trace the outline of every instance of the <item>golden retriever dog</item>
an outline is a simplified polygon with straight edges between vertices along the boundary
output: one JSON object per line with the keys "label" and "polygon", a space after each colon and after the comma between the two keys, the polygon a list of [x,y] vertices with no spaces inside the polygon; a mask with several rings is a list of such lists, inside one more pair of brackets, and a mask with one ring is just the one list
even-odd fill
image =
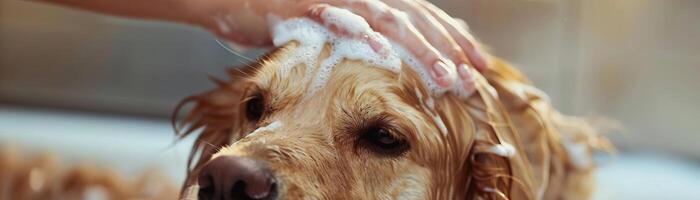
{"label": "golden retriever dog", "polygon": [[[332,72],[327,85],[309,97],[304,97],[306,72],[304,67],[295,67],[283,74],[279,68],[300,47],[298,42],[290,42],[270,52],[252,65],[230,70],[230,81],[214,80],[218,87],[205,93],[187,98],[180,106],[192,103],[192,109],[174,123],[181,137],[197,134],[187,178],[182,191],[182,199],[496,199],[587,199],[592,194],[594,165],[591,156],[593,150],[605,148],[607,144],[585,120],[560,114],[552,106],[545,95],[537,89],[519,72],[505,62],[492,56],[488,69],[475,75],[477,92],[465,99],[449,93],[433,97],[415,71],[405,66],[398,74],[355,60],[343,60]],[[328,43],[318,56],[322,59],[328,56],[331,47]]]}

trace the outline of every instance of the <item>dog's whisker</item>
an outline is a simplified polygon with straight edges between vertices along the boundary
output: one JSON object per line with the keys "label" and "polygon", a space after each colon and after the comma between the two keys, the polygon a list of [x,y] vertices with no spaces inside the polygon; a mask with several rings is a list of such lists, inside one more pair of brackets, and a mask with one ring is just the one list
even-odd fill
{"label": "dog's whisker", "polygon": [[244,77],[248,78],[248,77],[252,76],[251,75],[243,70],[242,70],[239,68],[233,68],[233,70],[235,70],[240,73],[244,75]]}
{"label": "dog's whisker", "polygon": [[235,51],[226,45],[221,42],[220,40],[215,38],[215,41],[223,48],[229,52],[249,62],[254,62],[254,60],[243,55]]}
{"label": "dog's whisker", "polygon": [[[251,66],[250,64],[245,64],[241,66],[237,66],[233,68],[229,68],[228,70],[235,70],[235,72],[228,71],[227,73],[228,73],[230,77],[241,78],[251,77],[251,74],[240,68],[245,68]],[[244,76],[241,76],[242,75]]]}
{"label": "dog's whisker", "polygon": [[222,147],[219,147],[207,141],[203,141],[202,144],[208,145],[218,150],[222,149],[220,148]]}

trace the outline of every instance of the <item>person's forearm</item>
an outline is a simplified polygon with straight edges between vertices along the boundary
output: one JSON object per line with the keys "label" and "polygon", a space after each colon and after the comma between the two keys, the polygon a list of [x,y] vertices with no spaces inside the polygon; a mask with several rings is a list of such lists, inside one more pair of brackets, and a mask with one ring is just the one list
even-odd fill
{"label": "person's forearm", "polygon": [[201,24],[199,13],[190,8],[186,5],[188,0],[39,0],[37,1],[57,4],[105,14],[126,17],[144,19],[164,20],[197,25]]}
{"label": "person's forearm", "polygon": [[198,26],[210,31],[218,36],[253,45],[269,45],[270,42],[266,17],[266,13],[273,11],[275,15],[283,18],[301,15],[293,2],[298,0],[36,0],[36,1],[56,4],[116,16],[127,17],[141,19],[148,19],[168,21],[188,24]]}

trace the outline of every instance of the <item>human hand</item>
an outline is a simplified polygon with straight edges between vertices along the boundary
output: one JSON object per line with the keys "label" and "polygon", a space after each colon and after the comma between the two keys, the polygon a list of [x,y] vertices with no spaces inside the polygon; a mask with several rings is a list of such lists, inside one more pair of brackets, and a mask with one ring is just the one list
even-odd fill
{"label": "human hand", "polygon": [[339,12],[328,12],[339,8],[346,9],[365,19],[374,30],[399,43],[416,56],[429,73],[437,85],[444,88],[451,87],[459,79],[464,91],[474,92],[474,82],[470,65],[479,70],[484,70],[488,65],[487,56],[479,48],[473,37],[468,31],[465,23],[458,19],[453,18],[432,4],[424,0],[274,0],[270,1],[248,0],[210,0],[215,7],[208,8],[199,1],[192,1],[191,7],[195,9],[203,8],[201,25],[220,36],[239,44],[251,46],[271,46],[268,13],[284,19],[295,17],[309,17],[325,25],[338,34],[358,38],[363,36],[347,30],[348,27],[336,24],[327,23],[328,16]]}

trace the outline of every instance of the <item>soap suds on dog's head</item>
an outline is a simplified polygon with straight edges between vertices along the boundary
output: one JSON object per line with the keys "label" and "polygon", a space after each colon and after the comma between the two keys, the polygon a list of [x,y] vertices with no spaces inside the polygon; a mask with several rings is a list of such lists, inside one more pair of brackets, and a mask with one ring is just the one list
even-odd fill
{"label": "soap suds on dog's head", "polygon": [[[272,32],[273,44],[278,47],[293,41],[297,41],[299,45],[294,54],[282,64],[281,73],[288,73],[292,67],[299,65],[306,66],[306,73],[305,80],[309,87],[306,95],[310,96],[325,86],[334,68],[344,60],[358,60],[374,66],[398,73],[404,63],[416,72],[433,95],[440,95],[449,89],[459,94],[458,83],[452,88],[441,88],[433,81],[425,67],[409,52],[395,42],[390,41],[379,33],[374,31],[363,18],[354,14],[347,10],[338,8],[327,8],[319,16],[325,24],[325,26],[307,18],[295,18],[283,20],[273,16],[268,16]],[[329,57],[322,60],[318,60],[319,55],[326,44],[330,44],[331,50]],[[339,36],[325,27],[340,27],[345,33],[356,37]]]}
{"label": "soap suds on dog's head", "polygon": [[[352,60],[359,60],[380,68],[395,72],[399,72],[401,68],[401,61],[397,55],[389,52],[385,55],[381,55],[374,50],[368,43],[352,38],[338,37],[323,26],[309,19],[303,18],[297,18],[279,22],[273,26],[273,43],[277,46],[281,46],[292,41],[297,41],[300,45],[295,51],[295,55],[289,57],[282,65],[282,73],[289,72],[292,67],[302,64],[306,65],[306,78],[310,78],[315,71],[315,76],[309,80],[310,82],[308,91],[308,95],[311,95],[322,88],[326,83],[332,72],[333,68],[345,59]],[[331,50],[329,57],[321,61],[317,60],[320,53],[326,44],[330,44]],[[381,45],[390,46],[387,40],[377,33],[372,31],[368,33],[368,37],[377,37],[373,40],[383,42]],[[356,26],[357,29],[364,28],[371,31],[368,26]]]}

